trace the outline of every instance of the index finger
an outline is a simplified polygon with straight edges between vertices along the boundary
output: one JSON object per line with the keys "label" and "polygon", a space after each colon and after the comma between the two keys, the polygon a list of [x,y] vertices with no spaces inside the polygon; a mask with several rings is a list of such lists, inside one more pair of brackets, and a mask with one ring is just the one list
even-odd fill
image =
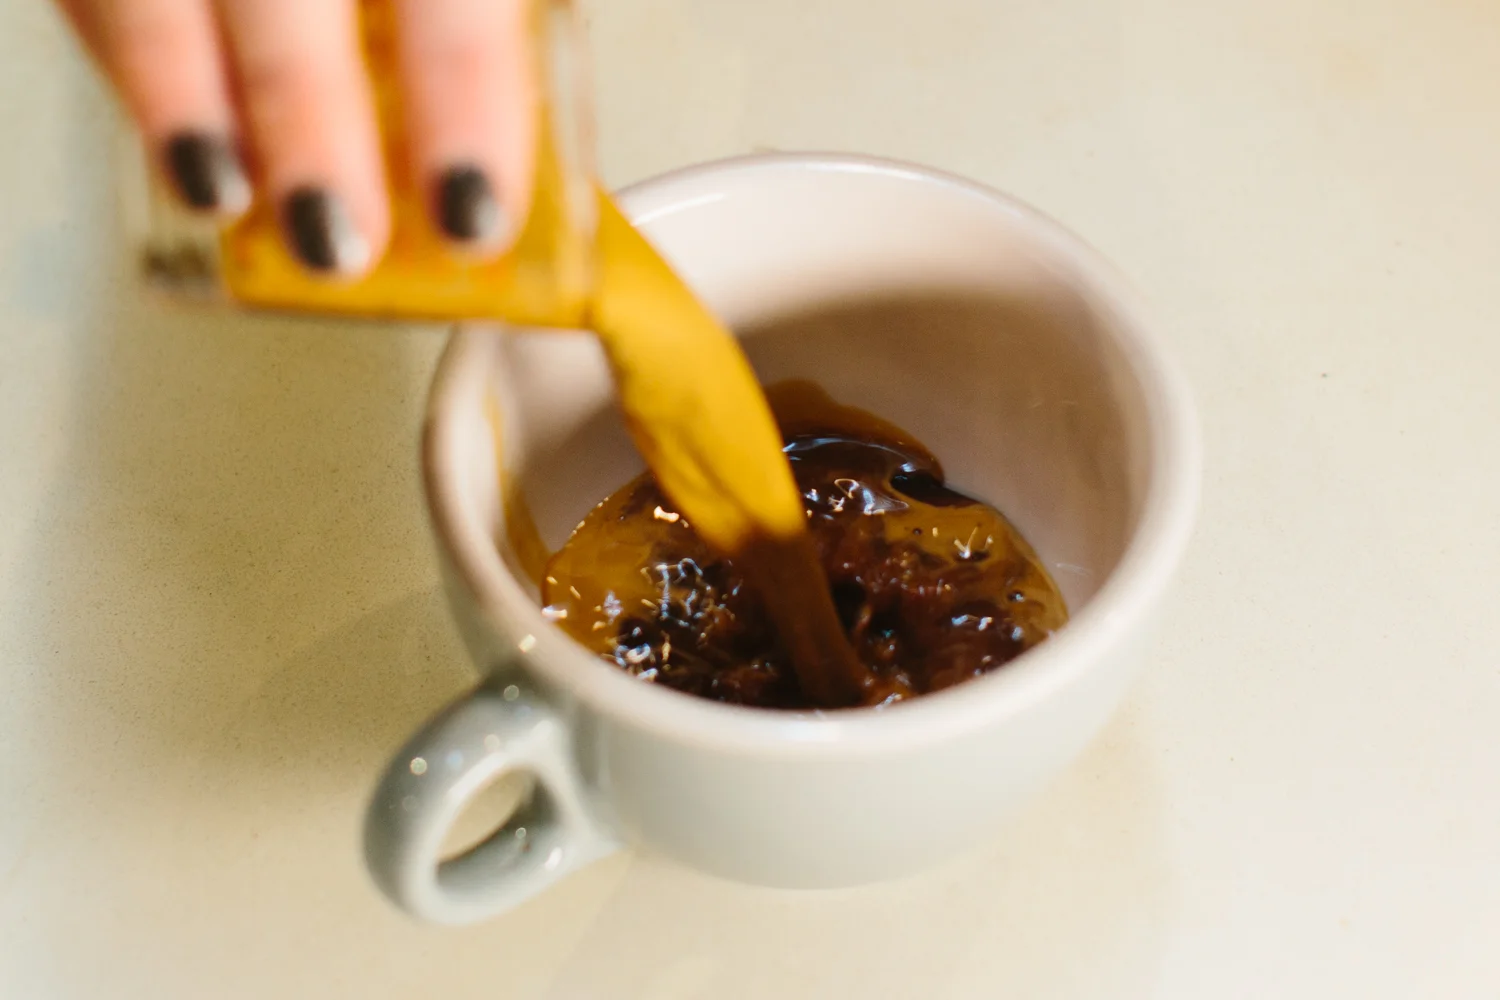
{"label": "index finger", "polygon": [[362,56],[355,0],[219,0],[239,88],[244,119],[268,195],[277,202],[288,244],[307,267],[318,272],[354,275],[365,270],[387,243],[390,223],[386,180],[372,95]]}

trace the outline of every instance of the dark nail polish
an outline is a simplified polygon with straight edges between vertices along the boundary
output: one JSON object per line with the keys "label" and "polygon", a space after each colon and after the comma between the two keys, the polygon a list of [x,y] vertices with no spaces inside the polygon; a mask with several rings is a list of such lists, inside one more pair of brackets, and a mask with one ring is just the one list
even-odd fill
{"label": "dark nail polish", "polygon": [[304,187],[295,190],[285,199],[283,217],[291,246],[301,261],[310,269],[321,272],[345,272],[361,270],[368,261],[368,246],[355,227],[351,217],[340,199],[320,188]]}
{"label": "dark nail polish", "polygon": [[247,208],[250,200],[250,185],[234,148],[225,138],[202,132],[180,132],[170,138],[164,146],[165,163],[182,200],[194,209],[229,213],[237,213]]}
{"label": "dark nail polish", "polygon": [[476,168],[464,166],[449,169],[441,177],[437,185],[436,200],[437,220],[442,230],[449,238],[462,243],[481,244],[493,242],[500,238],[504,224],[503,211],[494,194],[493,188],[483,173]]}

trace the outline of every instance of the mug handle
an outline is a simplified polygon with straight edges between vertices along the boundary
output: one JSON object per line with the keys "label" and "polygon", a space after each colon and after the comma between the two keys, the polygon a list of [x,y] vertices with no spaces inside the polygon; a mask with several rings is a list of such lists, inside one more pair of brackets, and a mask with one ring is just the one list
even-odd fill
{"label": "mug handle", "polygon": [[[572,871],[618,849],[620,843],[589,815],[570,743],[569,728],[555,710],[512,676],[486,682],[435,716],[390,762],[367,811],[364,835],[366,864],[377,885],[392,902],[419,919],[442,924],[466,924],[504,912],[550,886]],[[441,848],[455,821],[477,794],[494,780],[513,771],[534,777],[534,791],[501,828],[463,855],[444,861]]]}

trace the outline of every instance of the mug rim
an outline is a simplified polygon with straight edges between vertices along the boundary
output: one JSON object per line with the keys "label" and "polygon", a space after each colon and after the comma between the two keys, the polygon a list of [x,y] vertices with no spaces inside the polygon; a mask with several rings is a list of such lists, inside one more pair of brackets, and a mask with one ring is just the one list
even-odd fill
{"label": "mug rim", "polygon": [[694,205],[683,189],[707,180],[780,170],[875,174],[939,186],[1003,209],[1024,231],[1024,239],[1065,260],[1110,317],[1109,330],[1144,398],[1148,428],[1149,468],[1139,516],[1121,557],[1100,588],[1060,631],[993,673],[880,710],[783,711],[726,704],[641,682],[589,653],[554,626],[504,564],[490,527],[469,516],[457,485],[456,464],[465,460],[455,430],[465,401],[484,391],[495,347],[494,331],[477,324],[462,324],[450,335],[431,384],[422,441],[422,474],[433,531],[452,569],[496,632],[517,643],[517,658],[528,669],[604,716],[683,743],[738,753],[828,757],[855,756],[938,742],[1015,717],[1081,680],[1146,617],[1169,582],[1193,533],[1201,478],[1201,444],[1195,410],[1186,378],[1154,330],[1138,294],[1103,255],[1052,218],[1004,193],[944,171],[888,159],[845,153],[771,153],[740,156],[688,166],[627,187],[617,195],[626,214],[636,222]]}

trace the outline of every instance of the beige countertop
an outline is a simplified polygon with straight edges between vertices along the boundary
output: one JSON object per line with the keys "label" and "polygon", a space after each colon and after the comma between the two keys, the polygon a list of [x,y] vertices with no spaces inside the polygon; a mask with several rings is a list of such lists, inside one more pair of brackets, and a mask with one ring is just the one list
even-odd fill
{"label": "beige countertop", "polygon": [[852,149],[930,162],[1006,188],[1061,218],[1113,256],[1154,301],[1200,393],[1208,464],[1202,524],[1149,669],[1106,736],[981,856],[915,881],[845,892],[797,896],[718,883],[645,855],[616,855],[506,917],[461,932],[416,927],[377,897],[358,859],[359,816],[380,763],[421,718],[472,681],[439,595],[415,475],[416,419],[441,334],[174,313],[140,299],[113,244],[106,140],[109,103],[38,0],[0,0],[0,967],[0,997],[313,997],[703,998],[1496,997],[1500,984],[1500,432],[1500,61],[1500,8],[1455,0],[931,0],[613,0],[595,17],[604,165],[618,184],[690,161],[764,147]]}

